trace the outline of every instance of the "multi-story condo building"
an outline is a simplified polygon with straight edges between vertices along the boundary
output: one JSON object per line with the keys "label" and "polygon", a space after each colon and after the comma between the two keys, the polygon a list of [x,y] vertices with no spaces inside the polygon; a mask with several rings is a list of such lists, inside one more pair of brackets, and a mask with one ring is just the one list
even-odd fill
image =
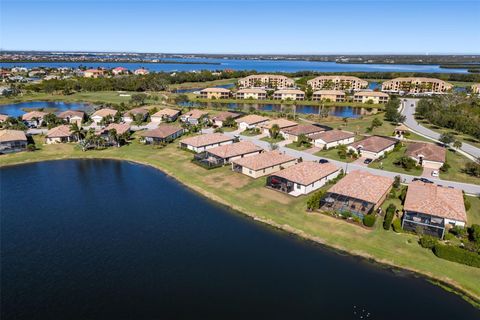
{"label": "multi-story condo building", "polygon": [[480,94],[480,83],[476,83],[478,84],[475,84],[471,86],[472,92],[472,93],[476,94]]}
{"label": "multi-story condo building", "polygon": [[344,102],[345,100],[345,96],[346,96],[345,92],[338,90],[320,90],[313,92],[312,99],[314,101],[321,101],[340,102]]}
{"label": "multi-story condo building", "polygon": [[293,100],[304,100],[305,98],[305,94],[302,90],[294,89],[282,89],[284,90],[279,90],[275,91],[273,95],[273,99],[284,100],[288,100],[286,99]]}
{"label": "multi-story condo building", "polygon": [[289,78],[285,76],[279,75],[260,74],[258,75],[251,75],[241,79],[239,79],[238,83],[240,88],[267,88],[276,89],[293,88],[295,85],[294,80]]}
{"label": "multi-story condo building", "polygon": [[200,91],[200,98],[213,99],[224,99],[229,98],[230,94],[231,93],[229,89],[223,88],[218,88],[212,87],[214,88],[206,88]]}
{"label": "multi-story condo building", "polygon": [[369,91],[361,91],[363,92],[358,92],[354,94],[353,98],[354,102],[366,103],[381,104],[387,103],[389,99],[389,95],[385,93],[381,92]]}
{"label": "multi-story condo building", "polygon": [[247,99],[264,100],[267,98],[267,94],[266,90],[261,89],[257,88],[249,88],[245,89],[241,89],[237,91],[235,95],[236,99]]}
{"label": "multi-story condo building", "polygon": [[313,90],[327,89],[328,90],[357,90],[365,88],[368,86],[368,81],[360,79],[361,78],[350,76],[320,76],[307,81],[307,84],[311,86]]}
{"label": "multi-story condo building", "polygon": [[382,87],[382,91],[397,93],[417,94],[420,93],[443,93],[453,88],[454,86],[442,80],[433,78],[417,77],[401,77],[397,78],[383,82]]}

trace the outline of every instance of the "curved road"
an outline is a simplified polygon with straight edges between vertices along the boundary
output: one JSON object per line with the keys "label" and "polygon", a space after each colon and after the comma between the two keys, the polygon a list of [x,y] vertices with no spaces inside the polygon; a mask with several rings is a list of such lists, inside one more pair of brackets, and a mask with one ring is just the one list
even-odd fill
{"label": "curved road", "polygon": [[[424,127],[418,123],[414,116],[417,102],[418,102],[418,99],[408,99],[407,97],[406,102],[402,100],[402,108],[401,113],[406,116],[405,125],[417,133],[425,137],[433,140],[438,142],[439,137],[440,139],[440,134],[429,129]],[[480,157],[480,149],[472,145],[462,142],[462,147],[460,148],[467,157],[473,160]]]}

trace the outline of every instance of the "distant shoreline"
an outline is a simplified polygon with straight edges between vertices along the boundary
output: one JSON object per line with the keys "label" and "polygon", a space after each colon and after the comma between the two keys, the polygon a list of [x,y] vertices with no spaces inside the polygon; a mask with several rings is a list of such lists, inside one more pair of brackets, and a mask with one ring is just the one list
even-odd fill
{"label": "distant shoreline", "polygon": [[108,63],[131,64],[193,64],[218,65],[222,64],[218,62],[202,62],[180,61],[177,60],[173,61],[160,60],[158,61],[148,61],[144,60],[140,61],[124,60],[114,60],[108,61],[91,59],[93,60],[84,60],[80,61],[64,59],[58,60],[47,60],[49,59],[39,60],[24,59],[20,60],[4,60],[0,59],[0,63],[76,63],[81,65],[83,63]]}

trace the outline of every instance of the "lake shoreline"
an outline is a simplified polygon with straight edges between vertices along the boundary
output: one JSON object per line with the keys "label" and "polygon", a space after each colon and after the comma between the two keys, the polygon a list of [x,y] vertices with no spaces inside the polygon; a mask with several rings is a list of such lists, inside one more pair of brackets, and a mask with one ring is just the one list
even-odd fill
{"label": "lake shoreline", "polygon": [[356,250],[350,250],[340,245],[329,244],[323,239],[319,237],[311,235],[302,230],[292,227],[287,224],[280,224],[271,220],[258,217],[254,212],[250,212],[238,205],[230,203],[210,192],[206,191],[200,187],[181,180],[172,172],[155,164],[126,157],[104,156],[75,156],[70,155],[63,157],[54,156],[48,159],[44,159],[14,162],[7,165],[0,164],[0,168],[30,164],[50,161],[73,160],[104,160],[125,161],[150,167],[160,171],[170,178],[172,178],[183,186],[216,203],[224,206],[242,215],[250,218],[254,221],[259,222],[275,229],[283,231],[326,248],[334,251],[340,254],[347,254],[351,256],[361,258],[371,263],[377,264],[382,267],[387,267],[394,271],[408,272],[422,277],[445,290],[457,295],[475,307],[480,309],[480,298],[473,293],[469,292],[460,285],[449,279],[443,279],[417,269],[398,265],[391,261],[376,258],[368,253]]}

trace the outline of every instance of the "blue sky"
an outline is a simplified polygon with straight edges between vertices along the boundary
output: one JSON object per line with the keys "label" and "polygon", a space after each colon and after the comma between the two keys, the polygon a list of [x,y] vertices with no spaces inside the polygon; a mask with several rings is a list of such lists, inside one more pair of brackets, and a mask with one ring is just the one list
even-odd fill
{"label": "blue sky", "polygon": [[274,53],[287,54],[360,53],[480,53],[480,1],[351,1],[196,1],[72,0],[54,1],[0,0],[0,47],[5,50],[43,50],[110,51],[212,53]]}

